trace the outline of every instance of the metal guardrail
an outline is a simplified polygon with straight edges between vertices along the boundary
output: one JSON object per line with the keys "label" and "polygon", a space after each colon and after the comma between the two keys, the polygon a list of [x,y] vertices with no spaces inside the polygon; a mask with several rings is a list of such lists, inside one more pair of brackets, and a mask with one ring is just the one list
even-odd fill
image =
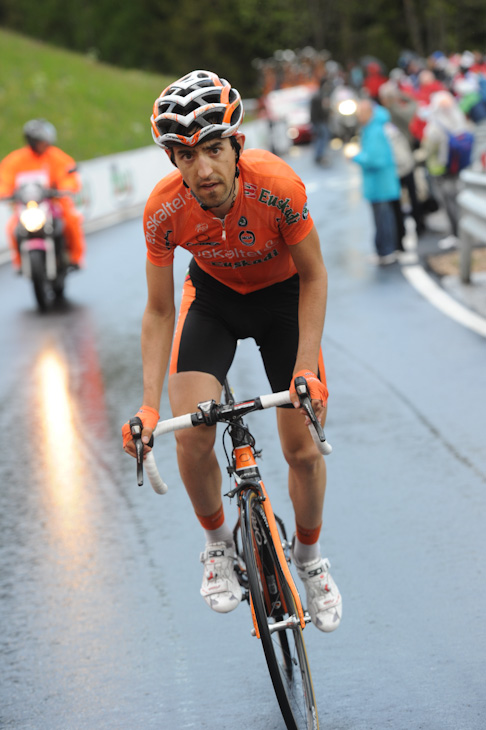
{"label": "metal guardrail", "polygon": [[475,241],[486,245],[486,172],[478,172],[468,169],[460,173],[460,179],[464,187],[458,195],[457,200],[461,213],[459,221],[460,257],[460,278],[463,283],[471,283],[471,267],[472,251]]}

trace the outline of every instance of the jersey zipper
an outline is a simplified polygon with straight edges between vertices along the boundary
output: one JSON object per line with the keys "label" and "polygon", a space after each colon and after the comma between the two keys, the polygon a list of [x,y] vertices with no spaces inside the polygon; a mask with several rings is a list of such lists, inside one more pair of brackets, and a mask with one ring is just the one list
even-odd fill
{"label": "jersey zipper", "polygon": [[222,241],[225,242],[226,240],[226,224],[225,226],[226,217],[222,219],[218,217],[214,216],[213,215],[214,220],[216,220],[221,223],[222,229]]}

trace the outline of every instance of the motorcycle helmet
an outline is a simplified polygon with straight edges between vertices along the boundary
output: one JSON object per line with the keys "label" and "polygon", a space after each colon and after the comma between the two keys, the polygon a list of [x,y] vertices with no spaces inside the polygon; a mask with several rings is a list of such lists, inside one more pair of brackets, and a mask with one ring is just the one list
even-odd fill
{"label": "motorcycle helmet", "polygon": [[23,128],[23,133],[26,140],[29,145],[34,149],[37,142],[46,142],[51,145],[55,143],[57,138],[57,133],[55,127],[49,122],[43,119],[35,119],[27,122]]}
{"label": "motorcycle helmet", "polygon": [[184,76],[167,87],[155,101],[151,118],[152,135],[155,143],[164,149],[168,149],[176,143],[192,147],[211,135],[225,138],[235,136],[244,116],[243,104],[239,92],[230,85],[228,81],[209,71],[197,70]]}

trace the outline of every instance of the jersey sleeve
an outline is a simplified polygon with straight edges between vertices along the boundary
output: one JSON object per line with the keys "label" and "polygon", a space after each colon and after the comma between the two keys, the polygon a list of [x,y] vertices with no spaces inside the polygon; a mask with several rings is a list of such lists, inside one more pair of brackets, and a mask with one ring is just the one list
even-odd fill
{"label": "jersey sleeve", "polygon": [[[279,217],[279,230],[286,244],[291,246],[299,243],[306,238],[311,231],[314,224],[308,208],[306,191],[304,183],[289,165],[279,160],[280,165],[279,174],[279,182],[280,192],[277,207],[281,209]],[[265,197],[265,189],[261,194]]]}
{"label": "jersey sleeve", "polygon": [[7,197],[13,194],[15,185],[15,171],[14,158],[12,154],[9,154],[0,164],[0,197]]}
{"label": "jersey sleeve", "polygon": [[144,212],[143,222],[144,234],[147,250],[147,258],[153,265],[161,267],[169,266],[173,263],[175,246],[171,237],[172,231],[164,227],[161,221],[161,211],[158,204],[157,197],[153,192],[147,202]]}

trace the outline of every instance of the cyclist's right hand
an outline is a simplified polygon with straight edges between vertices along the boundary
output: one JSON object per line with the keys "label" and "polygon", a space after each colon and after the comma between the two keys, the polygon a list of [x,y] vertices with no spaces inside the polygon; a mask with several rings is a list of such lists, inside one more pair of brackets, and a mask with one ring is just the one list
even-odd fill
{"label": "cyclist's right hand", "polygon": [[[135,414],[135,418],[139,418],[143,425],[142,436],[142,441],[144,445],[144,455],[152,448],[148,445],[154,430],[160,418],[158,411],[150,406],[142,405],[138,412]],[[130,423],[126,422],[122,427],[123,445],[124,450],[131,456],[136,457],[136,450],[131,431]]]}

